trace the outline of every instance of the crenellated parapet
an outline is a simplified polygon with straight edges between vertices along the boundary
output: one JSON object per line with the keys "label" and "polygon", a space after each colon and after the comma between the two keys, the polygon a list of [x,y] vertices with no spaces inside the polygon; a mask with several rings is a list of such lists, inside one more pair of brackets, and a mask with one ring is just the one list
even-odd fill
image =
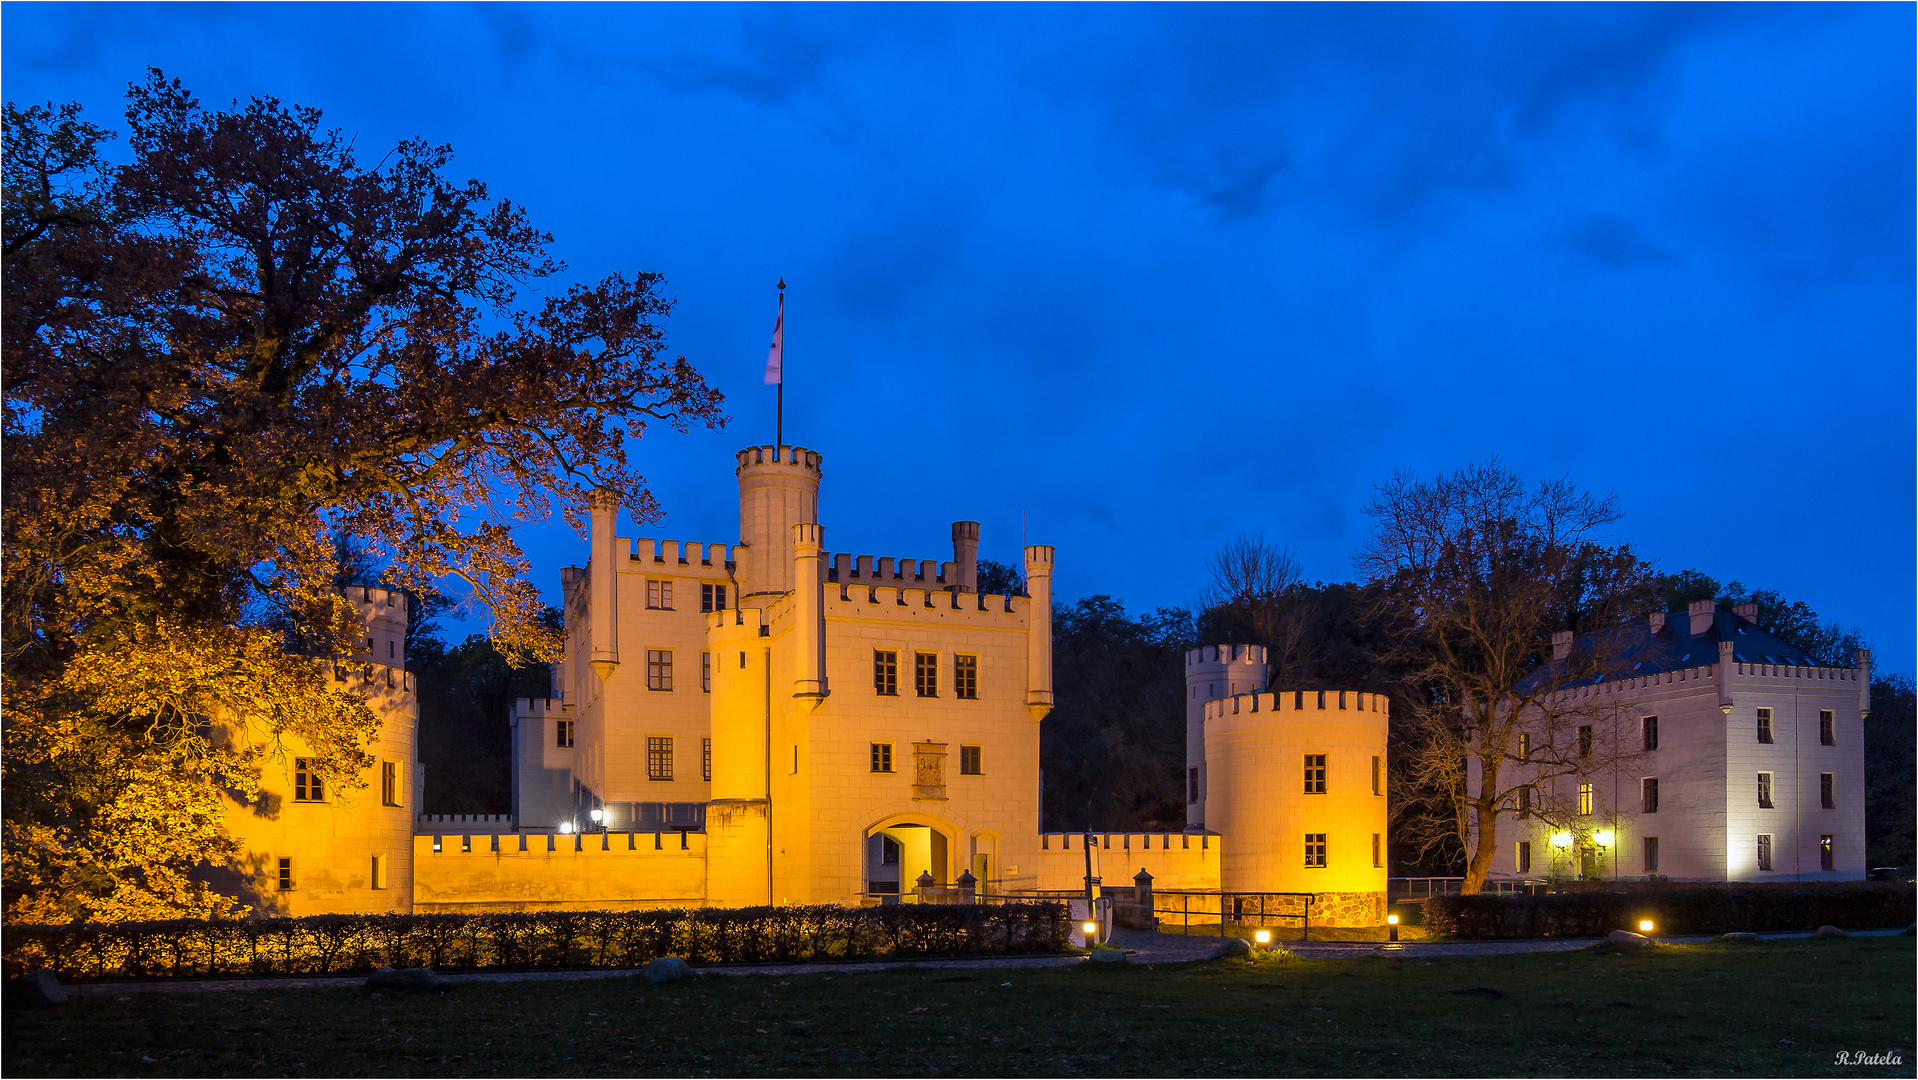
{"label": "crenellated parapet", "polygon": [[736,554],[732,546],[726,544],[644,538],[632,539],[628,562],[640,565],[629,569],[649,570],[656,567],[708,568],[723,572],[735,568]]}
{"label": "crenellated parapet", "polygon": [[909,582],[916,584],[943,588],[957,584],[956,563],[895,557],[879,557],[861,554],[835,553],[827,566],[825,579],[827,583],[852,584],[885,584]]}
{"label": "crenellated parapet", "polygon": [[1286,713],[1299,714],[1297,723],[1315,723],[1314,717],[1330,712],[1374,713],[1389,717],[1390,703],[1386,694],[1341,690],[1300,690],[1236,695],[1204,703],[1204,716],[1208,721],[1245,714],[1268,713]]}

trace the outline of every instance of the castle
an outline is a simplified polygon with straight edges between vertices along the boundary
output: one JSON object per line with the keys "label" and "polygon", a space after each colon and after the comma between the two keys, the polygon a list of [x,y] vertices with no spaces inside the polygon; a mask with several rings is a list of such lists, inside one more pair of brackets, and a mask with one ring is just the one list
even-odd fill
{"label": "castle", "polygon": [[[1386,888],[1384,767],[1388,706],[1382,695],[1333,690],[1268,693],[1265,654],[1254,646],[1207,646],[1187,653],[1188,828],[1169,834],[1041,834],[1039,726],[1052,707],[1052,546],[1024,548],[1025,596],[977,592],[978,523],[954,522],[949,560],[829,553],[818,510],[824,463],[818,451],[784,445],[750,447],[736,454],[741,529],[735,545],[618,537],[614,502],[592,499],[587,565],[563,569],[564,659],[553,667],[554,697],[514,706],[511,812],[487,817],[418,815],[418,779],[390,807],[363,800],[272,827],[236,814],[233,828],[264,866],[308,867],[270,882],[279,910],[466,910],[891,902],[919,898],[1082,890],[1087,872],[1125,886],[1143,870],[1159,890],[1314,893],[1313,924],[1380,925]],[[368,650],[384,716],[380,749],[413,776],[411,678],[377,633]],[[399,596],[369,589],[360,598],[383,633],[405,633]],[[413,809],[412,844],[392,847],[382,811]]]}

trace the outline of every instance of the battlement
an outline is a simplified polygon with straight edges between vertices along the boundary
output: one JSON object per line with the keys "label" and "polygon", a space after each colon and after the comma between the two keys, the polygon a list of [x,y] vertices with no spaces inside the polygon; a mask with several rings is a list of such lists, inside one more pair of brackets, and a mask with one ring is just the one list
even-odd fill
{"label": "battlement", "polygon": [[488,815],[468,814],[421,814],[415,820],[415,835],[455,833],[469,834],[476,833],[482,834],[513,831],[516,827],[511,814]]}
{"label": "battlement", "polygon": [[735,567],[735,553],[729,545],[721,543],[684,542],[650,538],[629,539],[629,562],[639,563],[645,568],[660,566],[710,567],[719,570],[729,570]]}
{"label": "battlement", "polygon": [[515,698],[513,709],[515,715],[521,717],[536,717],[557,716],[569,711],[572,707],[562,698]]}
{"label": "battlement", "polygon": [[[829,607],[835,604],[851,604],[866,608],[925,609],[1003,613],[1023,613],[1027,598],[996,594],[960,593],[937,589],[923,589],[841,583],[836,591],[829,585],[826,590],[826,600]],[[1016,608],[1014,599],[1022,601]]]}
{"label": "battlement", "polygon": [[825,580],[829,583],[882,583],[911,581],[917,584],[944,586],[957,584],[956,564],[952,562],[835,553],[827,567]]}
{"label": "battlement", "polygon": [[1385,694],[1340,690],[1317,690],[1313,691],[1287,691],[1235,695],[1204,703],[1204,715],[1207,720],[1243,713],[1278,712],[1282,713],[1365,712],[1389,715],[1389,700]]}
{"label": "battlement", "polygon": [[1236,663],[1265,664],[1268,660],[1266,647],[1254,645],[1213,645],[1186,650],[1185,665],[1188,671],[1200,666]]}
{"label": "battlement", "polygon": [[376,614],[389,612],[403,617],[407,611],[406,597],[404,591],[376,587],[350,586],[343,589],[343,594],[354,606],[365,610],[369,609]]}
{"label": "battlement", "polygon": [[821,473],[823,456],[817,452],[801,447],[789,445],[766,445],[745,448],[736,453],[736,476],[748,470],[777,469],[812,473],[816,475]]}

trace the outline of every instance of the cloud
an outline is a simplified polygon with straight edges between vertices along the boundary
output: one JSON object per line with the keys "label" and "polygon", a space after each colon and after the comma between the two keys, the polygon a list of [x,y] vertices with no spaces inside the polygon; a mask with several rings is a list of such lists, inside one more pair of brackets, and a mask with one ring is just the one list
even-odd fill
{"label": "cloud", "polygon": [[1645,237],[1631,221],[1615,215],[1602,213],[1592,213],[1560,235],[1558,240],[1565,246],[1608,268],[1622,270],[1642,266],[1676,262],[1675,257],[1663,247]]}

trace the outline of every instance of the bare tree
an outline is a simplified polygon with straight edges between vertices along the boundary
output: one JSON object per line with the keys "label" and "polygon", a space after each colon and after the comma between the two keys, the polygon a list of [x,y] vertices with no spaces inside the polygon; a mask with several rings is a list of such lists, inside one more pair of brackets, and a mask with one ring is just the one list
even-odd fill
{"label": "bare tree", "polygon": [[1275,675],[1296,657],[1304,634],[1305,618],[1297,594],[1303,583],[1294,550],[1271,543],[1261,534],[1240,536],[1222,547],[1212,558],[1209,581],[1199,597],[1201,615],[1242,628],[1259,644],[1266,646]]}
{"label": "bare tree", "polygon": [[1600,675],[1618,660],[1619,640],[1610,630],[1642,604],[1649,568],[1624,545],[1606,547],[1604,530],[1621,516],[1614,499],[1581,492],[1567,479],[1544,481],[1532,489],[1494,459],[1423,482],[1404,472],[1387,479],[1368,508],[1375,529],[1355,558],[1361,573],[1381,587],[1381,602],[1405,617],[1391,659],[1404,663],[1418,694],[1401,730],[1409,737],[1394,748],[1395,771],[1411,790],[1425,793],[1435,813],[1402,819],[1400,841],[1421,855],[1456,840],[1468,855],[1463,892],[1479,892],[1494,861],[1501,817],[1531,813],[1555,821],[1579,809],[1557,805],[1560,778],[1606,771],[1637,753],[1632,741],[1620,738],[1615,711],[1570,691]]}

